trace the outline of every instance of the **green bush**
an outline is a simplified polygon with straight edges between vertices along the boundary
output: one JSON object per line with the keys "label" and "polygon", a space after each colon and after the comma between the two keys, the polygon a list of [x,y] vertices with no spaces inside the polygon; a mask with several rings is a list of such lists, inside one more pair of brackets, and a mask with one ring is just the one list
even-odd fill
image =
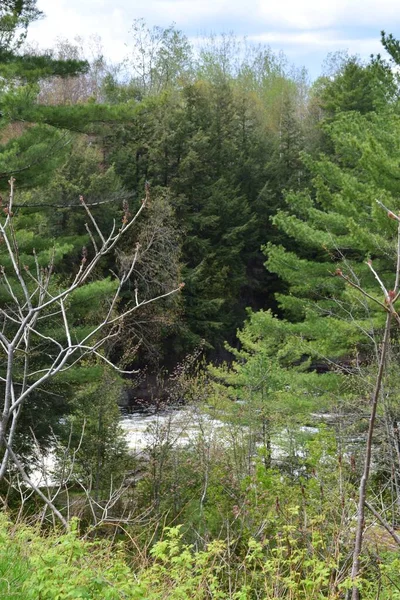
{"label": "green bush", "polygon": [[[347,578],[344,530],[332,509],[327,520],[324,500],[319,487],[305,483],[301,494],[298,486],[291,486],[275,471],[256,472],[255,477],[247,482],[248,502],[238,507],[229,527],[229,536],[204,543],[201,550],[184,541],[186,533],[183,526],[165,527],[160,538],[147,553],[136,546],[138,556],[132,557],[122,542],[116,543],[105,539],[90,541],[79,536],[77,519],[72,521],[70,531],[62,534],[55,531],[44,534],[37,529],[23,524],[14,525],[0,513],[0,600],[65,600],[76,599],[99,600],[258,600],[342,600],[351,581]],[[372,561],[376,546],[376,539],[369,549],[369,561],[365,560],[360,585],[364,599],[400,600],[399,559],[394,550],[380,548],[380,561]],[[320,493],[320,510],[318,515],[314,501]],[[336,514],[342,510],[337,505]]]}

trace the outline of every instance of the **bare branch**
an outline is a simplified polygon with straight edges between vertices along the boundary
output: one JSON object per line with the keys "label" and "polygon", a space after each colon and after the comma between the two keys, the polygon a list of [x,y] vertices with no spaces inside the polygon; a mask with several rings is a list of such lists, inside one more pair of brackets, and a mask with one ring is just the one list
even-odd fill
{"label": "bare branch", "polygon": [[339,269],[338,268],[334,274],[340,277],[345,281],[352,287],[356,289],[363,294],[363,295],[371,300],[377,304],[386,311],[388,311],[389,310],[387,306],[364,290],[361,286],[354,282]]}
{"label": "bare branch", "polygon": [[[145,197],[132,219],[127,205],[124,201],[122,225],[119,230],[114,220],[108,235],[104,234],[87,204],[81,197],[81,204],[89,218],[86,228],[94,253],[89,260],[85,246],[78,270],[70,282],[55,290],[53,285],[54,261],[54,252],[47,267],[41,268],[37,254],[33,250],[34,266],[33,273],[25,266],[21,269],[19,262],[17,239],[13,230],[12,211],[14,192],[14,180],[10,180],[10,202],[7,216],[0,228],[0,232],[5,240],[5,248],[12,267],[12,275],[2,272],[5,287],[11,298],[10,306],[0,309],[1,324],[0,337],[0,347],[6,357],[7,362],[4,375],[0,377],[5,389],[0,425],[0,480],[6,476],[10,463],[15,466],[25,484],[37,493],[55,517],[67,528],[67,520],[55,505],[54,500],[58,492],[47,497],[27,474],[14,449],[15,439],[19,421],[25,404],[35,390],[41,390],[51,378],[72,368],[85,358],[92,356],[123,374],[137,374],[137,370],[124,370],[113,364],[102,349],[108,341],[119,335],[124,318],[153,302],[166,298],[179,291],[183,284],[156,296],[140,301],[135,288],[133,303],[127,306],[118,314],[116,308],[123,287],[132,277],[139,259],[140,245],[136,244],[132,259],[123,273],[117,278],[116,289],[112,295],[101,319],[88,333],[79,334],[75,332],[68,311],[75,290],[91,282],[101,259],[115,249],[121,238],[129,232],[150,200],[148,185],[145,190]],[[105,521],[108,517],[108,512],[120,495],[120,490],[116,490],[111,496],[100,520]],[[31,357],[40,352],[41,364],[35,366]],[[25,496],[24,487],[20,484],[20,492]],[[92,502],[91,509],[95,508]]]}
{"label": "bare branch", "polygon": [[69,526],[66,520],[53,503],[41,490],[28,476],[25,471],[21,463],[16,455],[13,451],[11,447],[7,443],[7,448],[10,457],[13,462],[17,468],[23,480],[29,487],[33,489],[36,493],[43,501],[47,505],[51,511],[60,521],[67,531],[69,530]]}
{"label": "bare branch", "polygon": [[400,546],[400,538],[390,525],[387,522],[374,508],[372,505],[371,505],[366,501],[365,500],[365,505],[380,523],[392,537],[396,543],[396,544]]}
{"label": "bare branch", "polygon": [[[104,247],[106,243],[103,235],[94,217],[86,204],[83,197],[82,194],[79,198],[82,205],[85,209],[94,227],[102,242],[102,243]],[[89,232],[89,228],[86,224],[86,228]],[[92,234],[91,237],[92,239]]]}
{"label": "bare branch", "polygon": [[389,294],[387,290],[379,276],[375,270],[372,265],[372,261],[368,260],[366,263],[373,274],[375,278],[378,282],[384,294],[385,299],[388,303],[389,302],[391,301]]}

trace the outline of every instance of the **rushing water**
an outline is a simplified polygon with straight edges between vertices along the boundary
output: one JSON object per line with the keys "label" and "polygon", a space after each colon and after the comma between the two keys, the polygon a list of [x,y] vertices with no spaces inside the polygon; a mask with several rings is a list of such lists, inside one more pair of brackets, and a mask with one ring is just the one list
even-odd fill
{"label": "rushing water", "polygon": [[[144,453],[148,449],[161,444],[167,444],[173,447],[181,447],[196,443],[199,438],[208,445],[216,444],[227,447],[245,444],[255,452],[263,445],[261,432],[252,432],[248,426],[229,424],[202,411],[195,407],[187,406],[177,409],[168,409],[161,411],[144,411],[140,409],[129,414],[123,414],[121,418],[121,425],[125,434],[129,449],[136,454]],[[274,434],[270,442],[271,456],[274,461],[279,462],[288,454],[300,456],[304,455],[304,449],[301,444],[297,447],[293,447],[294,441],[293,433],[284,427],[280,432]],[[297,431],[297,439],[301,433],[303,437],[310,437],[319,431],[317,427],[301,426]]]}
{"label": "rushing water", "polygon": [[[146,454],[148,450],[163,444],[167,444],[171,447],[182,447],[197,443],[200,438],[203,445],[233,447],[246,446],[249,453],[254,455],[263,444],[260,432],[252,432],[248,426],[229,424],[211,416],[199,408],[191,406],[160,410],[139,408],[128,414],[122,412],[120,422],[130,451],[135,455]],[[273,461],[279,462],[289,455],[301,457],[304,453],[304,446],[293,447],[294,439],[293,433],[284,428],[279,432],[273,435],[270,448]],[[50,452],[45,457],[37,456],[38,466],[31,474],[32,481],[37,485],[44,486],[54,484],[54,475],[55,459],[54,454]],[[318,427],[300,427],[297,432],[309,437],[318,432]]]}
{"label": "rushing water", "polygon": [[130,451],[140,452],[157,444],[167,443],[173,446],[186,446],[200,435],[207,438],[214,437],[224,426],[223,422],[191,407],[184,407],[177,409],[167,409],[160,411],[145,411],[141,409],[121,416],[121,423]]}
{"label": "rushing water", "polygon": [[[139,408],[129,413],[122,413],[120,423],[124,433],[130,452],[136,455],[141,454],[146,454],[146,450],[161,444],[168,444],[172,447],[185,446],[191,443],[201,434],[207,443],[216,442],[218,438],[218,434],[225,425],[219,420],[213,418],[191,407],[186,406],[179,409],[171,408],[160,410]],[[50,451],[44,456],[37,452],[35,460],[37,467],[32,470],[30,477],[35,485],[46,487],[55,483],[54,471],[56,466],[55,453]]]}

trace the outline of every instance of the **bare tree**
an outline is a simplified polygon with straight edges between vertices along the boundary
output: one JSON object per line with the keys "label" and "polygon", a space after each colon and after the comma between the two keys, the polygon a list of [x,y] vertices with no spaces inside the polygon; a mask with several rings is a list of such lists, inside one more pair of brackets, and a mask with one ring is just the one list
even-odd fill
{"label": "bare tree", "polygon": [[[58,38],[52,51],[58,60],[70,60],[87,61],[88,67],[87,72],[65,78],[55,77],[45,78],[40,81],[39,99],[41,104],[52,105],[68,104],[73,105],[84,102],[91,98],[97,102],[104,101],[102,90],[105,77],[113,73],[117,67],[107,64],[103,51],[101,38],[96,34],[85,39],[78,36],[71,41],[65,38]],[[40,54],[40,49],[35,45],[30,44],[24,48],[25,54]]]}
{"label": "bare tree", "polygon": [[[146,305],[176,293],[183,284],[156,297],[140,299],[138,289],[134,289],[134,302],[119,313],[116,309],[121,290],[133,273],[140,254],[140,245],[136,244],[131,260],[119,275],[115,275],[116,289],[100,321],[78,339],[71,326],[68,311],[75,290],[90,283],[102,258],[115,249],[119,241],[131,228],[149,202],[149,187],[146,185],[145,196],[135,215],[131,216],[127,202],[123,202],[123,219],[119,228],[114,220],[110,233],[106,234],[101,230],[90,208],[81,195],[80,202],[88,217],[86,228],[93,249],[83,248],[81,261],[77,272],[67,284],[59,286],[54,274],[54,256],[46,267],[40,266],[38,258],[34,253],[35,268],[31,270],[21,262],[13,219],[14,186],[15,180],[11,178],[9,204],[4,210],[6,216],[0,224],[1,241],[6,251],[8,268],[1,267],[1,280],[9,298],[6,306],[0,309],[0,348],[5,360],[0,379],[4,387],[4,398],[0,420],[0,482],[11,466],[19,472],[24,482],[33,487],[58,518],[66,525],[66,521],[52,503],[30,479],[15,451],[15,438],[20,417],[33,392],[40,389],[49,380],[75,366],[84,358],[94,356],[123,373],[133,373],[118,369],[104,353],[103,348],[106,341],[117,336],[125,318]],[[42,353],[40,369],[32,365],[32,353],[39,343],[47,349]],[[62,336],[58,337],[49,333],[49,323],[52,331],[62,330]]]}
{"label": "bare tree", "polygon": [[[341,277],[350,285],[359,291],[367,298],[380,306],[386,314],[386,320],[383,332],[382,342],[380,346],[378,368],[374,390],[372,394],[368,429],[364,457],[364,465],[360,481],[357,516],[357,522],[354,545],[351,575],[352,588],[348,592],[347,596],[348,600],[360,600],[360,592],[358,579],[361,571],[360,558],[362,549],[365,525],[365,510],[366,506],[376,517],[378,513],[368,504],[367,499],[368,484],[372,460],[373,438],[377,416],[378,405],[382,394],[382,388],[384,376],[387,369],[387,361],[390,344],[390,333],[392,321],[400,325],[400,317],[396,310],[394,305],[400,297],[400,216],[395,214],[378,201],[379,205],[387,212],[388,217],[398,222],[397,265],[392,289],[388,289],[373,266],[372,261],[368,259],[367,264],[378,284],[383,295],[383,301],[379,300],[371,295],[339,269],[335,273]],[[393,530],[379,514],[379,522],[389,531],[397,544],[400,540]]]}

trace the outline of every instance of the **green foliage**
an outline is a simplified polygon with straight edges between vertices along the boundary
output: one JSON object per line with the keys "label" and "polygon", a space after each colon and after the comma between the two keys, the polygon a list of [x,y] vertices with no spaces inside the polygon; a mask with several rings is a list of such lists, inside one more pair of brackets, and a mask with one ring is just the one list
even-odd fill
{"label": "green foliage", "polygon": [[[151,548],[141,551],[132,528],[128,539],[134,541],[134,567],[129,566],[129,554],[124,546],[103,540],[92,542],[79,539],[76,523],[71,522],[71,531],[64,535],[49,532],[44,536],[31,528],[10,525],[3,516],[0,529],[0,571],[5,574],[0,584],[3,598],[41,598],[45,599],[90,598],[94,600],[106,598],[151,599],[172,598],[205,600],[209,598],[252,600],[256,598],[290,598],[294,600],[340,599],[349,583],[346,577],[345,568],[351,536],[348,526],[353,514],[351,467],[338,452],[334,438],[329,431],[322,431],[304,444],[306,471],[296,477],[285,475],[275,469],[266,468],[261,455],[253,461],[251,472],[230,483],[230,494],[225,494],[223,507],[218,490],[227,485],[231,464],[216,463],[213,456],[202,517],[209,527],[213,519],[219,518],[219,527],[210,539],[211,529],[198,530],[199,523],[186,519],[183,525],[164,528]],[[365,597],[374,597],[379,589],[384,600],[396,600],[398,584],[398,560],[381,533],[370,543],[373,551],[386,559],[382,562],[366,561],[360,581]],[[192,484],[191,495],[204,492],[203,484],[199,490]],[[194,543],[186,540],[195,537]]]}
{"label": "green foliage", "polygon": [[[112,213],[119,219],[121,212],[121,187],[112,169],[103,172],[99,167],[100,154],[98,149],[86,146],[85,140],[77,138],[73,146],[65,149],[63,165],[53,177],[51,183],[38,188],[18,191],[13,224],[19,252],[19,259],[31,276],[28,286],[33,289],[36,272],[36,261],[40,269],[47,269],[51,262],[55,271],[51,292],[55,292],[73,277],[79,267],[82,255],[82,248],[89,242],[85,226],[86,216],[79,202],[79,194],[83,192],[90,202],[106,198],[115,202],[99,206],[95,214],[105,231],[111,226]],[[19,452],[31,461],[31,441],[29,431],[33,431],[40,446],[47,446],[54,436],[60,434],[64,427],[61,421],[63,416],[71,410],[70,401],[79,387],[86,383],[98,382],[104,372],[93,372],[93,364],[86,364],[86,368],[74,369],[33,393],[22,416],[18,444]],[[115,293],[116,285],[115,278],[111,279],[105,265],[106,276],[102,277],[100,272],[96,274],[86,287],[76,290],[68,306],[71,330],[74,339],[81,339],[92,331],[107,309],[107,301]],[[52,353],[50,346],[38,338],[32,342],[30,357],[31,371],[42,368],[47,358],[46,352]],[[56,316],[47,316],[47,320],[39,326],[43,334],[53,336],[60,340],[65,340],[65,329]],[[18,290],[9,255],[3,243],[0,252],[2,264],[13,288]],[[10,301],[10,292],[3,280],[0,290],[0,300],[6,308]],[[17,358],[15,365],[15,379],[21,375],[23,356]],[[1,368],[5,366],[3,357]]]}
{"label": "green foliage", "polygon": [[356,111],[365,114],[373,111],[378,107],[388,102],[390,92],[393,88],[393,81],[389,74],[382,69],[378,69],[378,65],[373,63],[366,65],[362,65],[357,58],[351,57],[346,62],[344,66],[334,79],[330,80],[327,78],[324,82],[323,91],[321,95],[321,103],[323,108],[330,117],[334,116],[337,112]]}
{"label": "green foliage", "polygon": [[37,0],[3,0],[0,9],[0,53],[18,49],[25,39],[27,33],[27,29],[30,23],[40,18],[43,14],[37,7]]}
{"label": "green foliage", "polygon": [[[133,60],[126,62],[127,80],[110,72],[95,88],[101,92],[58,106],[53,76],[85,75],[89,65],[72,53],[66,62],[51,54],[37,57],[16,54],[28,22],[39,16],[34,2],[8,2],[0,10],[0,101],[1,119],[0,176],[4,184],[12,172],[18,176],[19,194],[13,219],[21,264],[34,271],[33,251],[44,270],[53,255],[56,273],[53,292],[74,276],[88,248],[84,215],[77,202],[82,193],[105,231],[122,220],[121,200],[129,199],[133,211],[148,180],[154,196],[141,222],[136,224],[117,257],[104,258],[88,285],[74,293],[68,307],[74,340],[90,333],[101,318],[116,285],[112,273],[129,264],[138,240],[143,251],[114,311],[133,305],[136,293],[145,298],[161,295],[177,281],[185,281],[184,298],[146,307],[140,318],[126,318],[116,340],[108,340],[105,351],[123,365],[170,362],[205,339],[205,348],[218,351],[226,340],[231,363],[209,368],[193,389],[175,392],[175,398],[205,398],[219,425],[199,411],[194,414],[198,433],[184,446],[176,448],[172,424],[153,430],[140,478],[122,501],[122,511],[135,511],[129,534],[134,541],[136,572],[130,569],[121,546],[80,541],[76,530],[63,537],[40,538],[34,531],[3,524],[0,552],[0,586],[3,598],[195,598],[337,600],[350,585],[347,574],[359,449],[373,379],[374,363],[384,318],[383,295],[365,261],[371,259],[390,289],[396,258],[396,227],[375,200],[399,213],[399,149],[398,82],[394,67],[399,61],[399,41],[382,34],[389,62],[378,56],[366,64],[343,56],[310,90],[305,73],[291,71],[283,58],[262,47],[246,47],[230,36],[210,39],[196,54],[183,34],[173,27],[148,29],[142,20],[133,24]],[[122,385],[95,361],[88,361],[30,397],[15,446],[20,456],[30,456],[30,427],[43,446],[54,432],[70,452],[67,467],[74,462],[76,478],[92,492],[99,505],[130,465],[119,427],[116,400]],[[398,416],[397,338],[393,338],[392,365],[387,368],[373,480],[383,501],[395,508],[397,499],[391,466]],[[378,526],[369,527],[377,536],[363,554],[361,584],[365,598],[397,599],[398,561]],[[50,350],[45,338],[33,344],[30,362],[39,370]],[[42,332],[61,339],[65,334],[56,317],[49,315]],[[325,412],[341,416],[326,428],[317,420]],[[0,302],[6,308],[10,290],[1,285]],[[12,265],[0,247],[6,274]],[[248,305],[254,310],[239,332]],[[397,510],[383,511],[390,522]],[[356,286],[347,285],[340,273],[349,277]],[[38,83],[46,78],[47,96]],[[16,377],[23,362],[16,358]],[[382,562],[374,560],[376,546]]]}
{"label": "green foliage", "polygon": [[124,126],[119,129],[113,141],[110,159],[127,188],[140,189],[146,179],[168,191],[174,200],[177,226],[182,232],[182,277],[185,282],[182,326],[175,344],[179,356],[183,349],[192,349],[203,338],[215,347],[221,346],[223,338],[233,338],[235,329],[243,319],[244,307],[250,302],[255,303],[265,292],[265,277],[263,273],[260,246],[265,239],[265,232],[275,201],[266,188],[265,158],[273,144],[265,135],[259,105],[251,96],[229,81],[208,82],[200,80],[181,89],[162,94],[158,98],[144,101],[138,109],[136,121],[130,127]]}
{"label": "green foliage", "polygon": [[[3,590],[2,598],[6,600],[13,598],[21,599],[62,600],[84,598],[96,600],[116,600],[122,597],[139,598],[140,585],[137,585],[133,574],[125,563],[120,548],[97,542],[85,543],[78,538],[76,522],[72,527],[71,532],[63,536],[49,535],[45,538],[40,536],[32,529],[20,527],[13,531],[9,525],[2,519],[2,531],[3,543],[0,551],[1,555],[0,564],[9,567],[1,583]],[[15,563],[8,563],[10,548],[14,548]]]}
{"label": "green foliage", "polygon": [[234,341],[236,328],[243,322],[245,306],[259,307],[273,304],[277,278],[265,272],[260,247],[267,240],[275,239],[277,233],[268,220],[282,200],[282,186],[297,189],[305,184],[306,174],[299,157],[302,141],[301,121],[307,85],[306,75],[291,71],[284,58],[261,46],[253,48],[229,35],[207,40],[198,52],[198,57],[180,31],[170,28],[149,30],[141,20],[134,24],[133,54],[136,58],[128,84],[118,84],[111,76],[106,79],[106,97],[114,102],[122,98],[136,105],[134,119],[113,130],[107,140],[109,164],[113,164],[126,187],[137,194],[146,180],[167,192],[174,204],[177,228],[182,232],[182,277],[185,282],[180,326],[171,342],[174,353],[178,358],[205,339],[208,349],[220,350],[224,340]]}
{"label": "green foliage", "polygon": [[[97,365],[94,382],[82,385],[76,390],[71,401],[71,412],[66,421],[64,429],[64,446],[59,447],[58,451],[59,467],[64,472],[68,471],[72,465],[73,479],[77,478],[94,496],[96,501],[103,497],[107,497],[112,487],[119,486],[125,473],[128,469],[132,460],[128,455],[126,444],[119,422],[120,418],[117,402],[121,393],[122,383],[116,379],[115,375],[101,365]],[[87,380],[88,376],[85,368],[84,379]]]}

